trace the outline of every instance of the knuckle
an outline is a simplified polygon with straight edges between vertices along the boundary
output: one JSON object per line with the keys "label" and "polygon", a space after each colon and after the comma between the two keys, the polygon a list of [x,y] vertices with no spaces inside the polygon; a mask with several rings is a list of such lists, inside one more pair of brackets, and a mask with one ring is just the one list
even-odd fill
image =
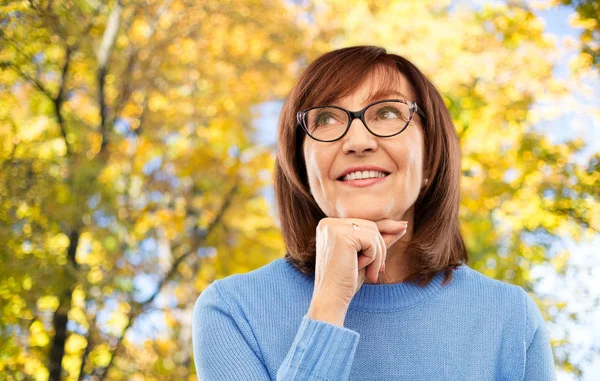
{"label": "knuckle", "polygon": [[324,218],[320,220],[317,225],[317,230],[325,231],[330,223],[329,218]]}

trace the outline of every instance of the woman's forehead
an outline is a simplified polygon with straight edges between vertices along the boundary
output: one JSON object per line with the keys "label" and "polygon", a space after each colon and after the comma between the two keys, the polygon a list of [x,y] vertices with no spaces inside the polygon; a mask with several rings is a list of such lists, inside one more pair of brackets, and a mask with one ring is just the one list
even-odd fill
{"label": "woman's forehead", "polygon": [[363,103],[368,103],[383,99],[402,99],[412,101],[413,97],[397,89],[382,88],[375,91],[371,91],[367,96],[362,99]]}
{"label": "woman's forehead", "polygon": [[392,98],[395,99],[402,99],[414,101],[413,91],[410,84],[404,75],[397,70],[391,70],[389,68],[382,70],[375,70],[365,77],[361,83],[355,86],[341,96],[332,99],[333,102],[338,103],[344,98],[357,94],[363,98],[359,100],[364,104],[369,103],[379,100]]}

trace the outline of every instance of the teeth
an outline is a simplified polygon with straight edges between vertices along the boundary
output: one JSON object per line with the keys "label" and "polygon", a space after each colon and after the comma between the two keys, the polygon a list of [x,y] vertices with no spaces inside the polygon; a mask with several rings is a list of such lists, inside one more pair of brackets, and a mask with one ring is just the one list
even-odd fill
{"label": "teeth", "polygon": [[377,171],[356,171],[348,174],[343,177],[342,181],[356,180],[359,179],[376,178],[385,177],[386,175],[385,173]]}

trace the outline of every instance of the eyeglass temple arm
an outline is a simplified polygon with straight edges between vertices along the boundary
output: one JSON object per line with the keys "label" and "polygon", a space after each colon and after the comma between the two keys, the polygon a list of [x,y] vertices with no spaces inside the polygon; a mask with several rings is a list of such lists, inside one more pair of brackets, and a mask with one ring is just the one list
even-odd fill
{"label": "eyeglass temple arm", "polygon": [[302,115],[302,111],[298,111],[296,115],[296,118],[298,126],[302,126],[302,119],[303,119]]}
{"label": "eyeglass temple arm", "polygon": [[414,104],[416,112],[420,115],[423,120],[426,120],[426,118],[424,114],[421,110],[416,103]]}

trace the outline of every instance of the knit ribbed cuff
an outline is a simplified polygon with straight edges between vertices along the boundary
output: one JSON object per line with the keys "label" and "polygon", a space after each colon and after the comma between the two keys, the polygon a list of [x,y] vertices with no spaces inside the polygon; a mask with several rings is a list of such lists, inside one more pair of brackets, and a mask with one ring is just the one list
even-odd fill
{"label": "knit ribbed cuff", "polygon": [[278,379],[308,379],[331,380],[348,380],[360,336],[358,332],[322,321],[312,319],[304,315],[293,343],[278,373]]}

